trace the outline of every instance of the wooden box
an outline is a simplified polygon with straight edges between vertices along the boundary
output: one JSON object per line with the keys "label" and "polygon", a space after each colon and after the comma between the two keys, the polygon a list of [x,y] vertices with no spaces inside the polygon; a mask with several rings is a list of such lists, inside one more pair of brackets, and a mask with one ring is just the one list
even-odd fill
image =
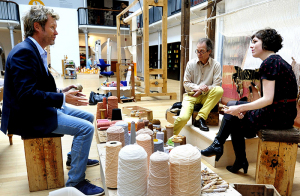
{"label": "wooden box", "polygon": [[168,110],[166,112],[166,116],[165,117],[167,121],[168,122],[172,124],[174,124],[175,120],[173,117],[177,115],[176,114],[171,112]]}
{"label": "wooden box", "polygon": [[280,196],[280,195],[274,187],[273,185],[257,184],[234,184],[234,189],[235,189],[244,196]]}
{"label": "wooden box", "polygon": [[122,108],[122,113],[128,115],[130,118],[131,112],[132,111],[134,110],[137,111],[141,112],[139,113],[139,117],[148,117],[146,118],[150,121],[153,120],[153,114],[152,110],[150,110],[146,108],[138,106],[127,106]]}
{"label": "wooden box", "polygon": [[[219,124],[219,112],[210,112],[210,114],[208,116],[207,120],[205,121],[207,125],[216,126],[220,125]],[[195,119],[198,114],[198,111],[194,111],[193,113],[192,120],[193,125],[195,120]]]}
{"label": "wooden box", "polygon": [[29,185],[29,189],[32,193],[32,191],[39,191],[49,189],[60,188],[65,186],[64,181],[64,176],[62,154],[61,141],[61,137],[52,137],[50,138],[44,138],[24,139],[24,145],[26,162],[28,179]]}

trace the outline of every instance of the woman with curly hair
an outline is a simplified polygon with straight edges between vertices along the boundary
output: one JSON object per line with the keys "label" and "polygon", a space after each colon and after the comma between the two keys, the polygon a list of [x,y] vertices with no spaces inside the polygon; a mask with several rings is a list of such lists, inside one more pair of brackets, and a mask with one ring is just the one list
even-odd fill
{"label": "woman with curly hair", "polygon": [[233,166],[226,166],[227,170],[233,173],[237,173],[242,168],[246,174],[249,166],[246,156],[245,149],[245,138],[252,138],[256,136],[256,132],[261,129],[288,129],[292,128],[297,114],[296,104],[297,90],[297,85],[295,76],[291,66],[280,56],[276,54],[282,47],[282,36],[274,29],[265,29],[257,32],[252,36],[252,42],[250,46],[253,57],[263,60],[259,70],[261,83],[262,84],[261,93],[262,97],[250,103],[242,101],[232,101],[228,102],[227,107],[224,111],[225,114],[222,121],[219,132],[214,141],[209,147],[201,151],[201,154],[205,156],[216,156],[216,161],[219,160],[223,153],[223,145],[230,134],[236,158]]}

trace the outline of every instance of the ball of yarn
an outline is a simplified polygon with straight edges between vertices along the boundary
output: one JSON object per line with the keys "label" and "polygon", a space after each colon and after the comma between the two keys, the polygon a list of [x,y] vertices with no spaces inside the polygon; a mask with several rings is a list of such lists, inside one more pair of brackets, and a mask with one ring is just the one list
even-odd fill
{"label": "ball of yarn", "polygon": [[148,127],[150,130],[153,130],[153,124],[149,122]]}
{"label": "ball of yarn", "polygon": [[151,138],[148,134],[139,134],[136,138],[136,140],[137,144],[143,147],[147,153],[147,161],[149,167],[150,157],[152,153],[152,145],[153,141],[152,143]]}
{"label": "ball of yarn", "polygon": [[163,141],[164,143],[164,132],[157,132],[156,135],[156,139],[159,139]]}
{"label": "ball of yarn", "polygon": [[169,196],[170,194],[170,182],[169,167],[168,163],[169,159],[169,155],[163,152],[156,152],[151,155],[150,160],[149,174],[148,181],[148,196]]}
{"label": "ball of yarn", "polygon": [[152,150],[152,154],[154,151],[154,147],[153,138],[154,140],[153,135],[153,131],[151,131],[151,130],[147,128],[142,128],[144,129],[140,129],[136,134],[138,136],[140,134],[147,134],[151,136]]}
{"label": "ball of yarn", "polygon": [[149,120],[144,119],[143,121],[146,127],[147,125],[148,127],[149,121]]}
{"label": "ball of yarn", "polygon": [[161,123],[159,119],[153,119],[152,121],[153,125],[160,125]]}
{"label": "ball of yarn", "polygon": [[107,114],[109,119],[113,118],[112,117],[112,110],[116,108],[118,108],[118,98],[115,96],[111,96],[107,98],[107,103],[108,107],[107,105],[108,110]]}
{"label": "ball of yarn", "polygon": [[183,145],[176,147],[171,151],[169,155],[170,171],[170,195],[201,195],[201,155],[197,148],[189,144]]}
{"label": "ball of yarn", "polygon": [[121,149],[119,153],[118,177],[118,188],[117,192],[118,196],[146,196],[147,194],[147,154],[145,150],[141,146],[137,145],[128,145]]}
{"label": "ball of yarn", "polygon": [[83,88],[83,86],[79,83],[77,84],[76,85],[76,90],[79,90],[79,92],[82,92]]}
{"label": "ball of yarn", "polygon": [[145,128],[145,126],[144,122],[137,122],[137,131],[139,131],[141,129]]}
{"label": "ball of yarn", "polygon": [[122,143],[118,141],[111,141],[106,143],[106,152],[105,171],[105,182],[107,187],[112,188],[117,188],[117,183],[118,165],[118,154],[122,147]]}
{"label": "ball of yarn", "polygon": [[124,129],[122,127],[118,126],[112,126],[107,129],[107,141],[119,141],[121,142],[123,147],[125,146],[124,135]]}
{"label": "ball of yarn", "polygon": [[124,134],[125,146],[130,144],[130,136],[128,132],[128,123],[123,121],[119,121],[115,123],[115,126],[119,126],[123,128],[124,130]]}
{"label": "ball of yarn", "polygon": [[154,152],[155,152],[159,151],[164,152],[164,144],[163,140],[159,139],[155,139],[157,140],[154,140]]}

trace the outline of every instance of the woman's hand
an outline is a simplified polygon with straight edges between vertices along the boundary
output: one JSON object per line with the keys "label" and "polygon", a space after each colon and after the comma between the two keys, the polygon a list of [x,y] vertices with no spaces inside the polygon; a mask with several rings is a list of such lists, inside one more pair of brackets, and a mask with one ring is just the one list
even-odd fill
{"label": "woman's hand", "polygon": [[246,113],[246,111],[242,111],[240,105],[235,105],[237,106],[232,106],[228,107],[228,106],[224,108],[224,113],[229,114],[235,116],[236,116],[240,119],[242,119],[243,118],[245,113]]}

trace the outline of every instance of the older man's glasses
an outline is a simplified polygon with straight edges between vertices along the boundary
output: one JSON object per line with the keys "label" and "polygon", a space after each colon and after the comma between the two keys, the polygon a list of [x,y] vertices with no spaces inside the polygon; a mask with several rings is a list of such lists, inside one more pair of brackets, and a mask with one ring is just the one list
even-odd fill
{"label": "older man's glasses", "polygon": [[204,50],[200,50],[200,51],[196,49],[195,52],[197,54],[202,54],[202,55],[208,52]]}

